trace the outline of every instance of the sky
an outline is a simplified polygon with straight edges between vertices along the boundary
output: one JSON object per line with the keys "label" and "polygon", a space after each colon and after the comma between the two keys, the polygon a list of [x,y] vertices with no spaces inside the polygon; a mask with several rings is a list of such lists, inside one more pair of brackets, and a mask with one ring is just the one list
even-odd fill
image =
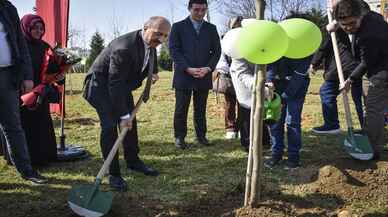
{"label": "sky", "polygon": [[[70,46],[88,47],[90,39],[94,32],[99,31],[105,39],[106,43],[113,39],[113,28],[115,22],[122,34],[128,32],[140,29],[142,25],[149,17],[157,15],[164,16],[174,22],[181,20],[188,16],[188,11],[185,4],[188,0],[92,0],[70,0],[70,29],[78,30],[80,33],[77,39],[69,43]],[[35,0],[9,0],[15,5],[18,10],[20,17],[28,13],[32,13],[35,4]],[[214,18],[213,23],[222,26],[226,24],[226,18],[211,9],[209,14]]]}
{"label": "sky", "polygon": [[[72,47],[76,46],[85,48],[89,47],[90,39],[93,34],[98,30],[102,35],[107,45],[114,37],[114,24],[118,25],[121,34],[133,31],[141,28],[143,24],[149,17],[157,15],[164,16],[174,23],[187,17],[189,13],[186,7],[188,0],[70,0],[70,31],[74,30],[78,33],[76,37],[69,41],[68,45]],[[35,4],[35,0],[9,0],[15,5],[18,10],[20,17],[28,13],[32,13]],[[227,18],[219,13],[210,4],[210,10],[211,22],[217,25],[218,30],[224,30],[227,22]],[[324,3],[327,0],[315,0],[318,2]]]}

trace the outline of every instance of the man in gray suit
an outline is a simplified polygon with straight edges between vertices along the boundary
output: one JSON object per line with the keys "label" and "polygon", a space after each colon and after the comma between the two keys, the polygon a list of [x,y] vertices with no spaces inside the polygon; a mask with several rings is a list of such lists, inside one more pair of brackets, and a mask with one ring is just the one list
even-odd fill
{"label": "man in gray suit", "polygon": [[29,92],[33,86],[33,82],[32,67],[28,49],[21,30],[19,17],[16,8],[8,1],[4,0],[0,0],[0,127],[4,132],[5,137],[7,141],[2,145],[8,145],[8,149],[10,153],[11,160],[14,165],[23,178],[37,184],[42,184],[48,181],[32,169],[24,132],[21,126],[19,106],[19,92]]}
{"label": "man in gray suit", "polygon": [[[117,138],[117,126],[131,128],[126,136],[123,143],[125,160],[129,169],[140,172],[150,176],[157,176],[159,172],[145,165],[138,157],[139,152],[136,119],[132,123],[129,121],[131,113],[134,107],[134,101],[132,92],[141,86],[143,81],[151,71],[153,81],[158,80],[157,67],[156,47],[166,40],[171,28],[169,21],[163,17],[152,17],[145,24],[143,29],[126,34],[112,41],[101,53],[97,58],[91,67],[85,81],[85,88],[84,97],[96,110],[101,123],[101,133],[100,143],[104,159],[106,159]],[[127,188],[126,182],[121,178],[118,155],[117,153],[110,166],[109,173],[109,179],[111,187],[124,192]],[[148,97],[143,100],[146,101]]]}

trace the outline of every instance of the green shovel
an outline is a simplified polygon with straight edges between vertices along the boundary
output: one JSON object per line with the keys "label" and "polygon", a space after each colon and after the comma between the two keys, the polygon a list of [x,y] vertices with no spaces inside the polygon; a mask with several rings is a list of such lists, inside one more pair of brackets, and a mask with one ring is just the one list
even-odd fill
{"label": "green shovel", "polygon": [[[70,194],[68,199],[68,203],[71,209],[77,214],[81,216],[90,217],[99,217],[104,215],[108,213],[110,209],[112,204],[113,196],[112,192],[103,192],[98,189],[102,181],[103,176],[105,175],[119,147],[122,142],[128,131],[128,128],[125,127],[121,132],[103,165],[98,174],[95,180],[94,185],[89,185],[75,186],[71,189]],[[139,108],[143,101],[144,92],[139,99],[131,115],[130,120],[132,122]]]}
{"label": "green shovel", "polygon": [[[344,147],[347,152],[354,158],[360,160],[370,160],[373,158],[374,152],[372,147],[369,142],[368,137],[364,135],[354,133],[350,107],[348,99],[347,91],[342,91],[343,100],[345,111],[346,119],[348,130],[347,136],[344,141]],[[340,58],[339,53],[335,32],[331,32],[331,36],[335,57],[337,68],[339,79],[341,84],[343,84],[345,80],[344,78],[342,66]],[[329,22],[333,21],[332,14],[330,8],[328,8],[328,13]]]}

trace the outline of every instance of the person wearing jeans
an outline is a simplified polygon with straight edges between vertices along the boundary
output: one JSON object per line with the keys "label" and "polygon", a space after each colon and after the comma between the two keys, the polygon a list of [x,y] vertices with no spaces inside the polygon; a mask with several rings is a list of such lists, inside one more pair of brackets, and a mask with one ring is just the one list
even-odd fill
{"label": "person wearing jeans", "polygon": [[268,66],[267,85],[271,85],[275,87],[275,91],[282,97],[282,107],[280,120],[270,126],[272,145],[272,154],[271,158],[265,161],[264,165],[269,168],[272,168],[281,163],[284,153],[285,145],[284,141],[285,137],[285,124],[287,128],[288,158],[284,169],[297,169],[300,165],[300,160],[299,153],[302,145],[301,124],[301,116],[305,99],[310,81],[309,76],[307,72],[311,61],[311,57],[295,60],[284,57],[276,62]]}
{"label": "person wearing jeans", "polygon": [[[327,33],[320,47],[314,56],[309,70],[316,71],[324,62],[324,75],[323,73],[324,82],[320,88],[320,94],[323,118],[324,122],[322,126],[314,127],[312,131],[319,134],[336,134],[340,133],[340,125],[338,117],[337,97],[340,93],[339,88],[339,80],[335,58],[331,38]],[[351,51],[351,42],[347,34],[343,31],[337,31],[336,35],[341,62],[345,79],[347,79],[350,74],[358,64]],[[356,109],[360,125],[363,126],[363,122],[364,116],[363,112],[362,95],[363,95],[362,80],[357,79],[351,89],[352,98]]]}
{"label": "person wearing jeans", "polygon": [[[338,116],[337,98],[340,93],[339,88],[339,82],[333,81],[325,81],[322,85],[320,89],[320,97],[321,99],[324,124],[320,129],[314,127],[313,130],[316,133],[340,133],[340,126]],[[355,82],[351,89],[351,93],[352,97],[359,120],[360,126],[363,126],[363,120],[364,116],[363,111],[362,97],[363,93],[362,88],[362,80],[357,80],[359,81]]]}
{"label": "person wearing jeans", "polygon": [[357,66],[352,72],[349,77],[344,83],[341,88],[347,91],[354,85],[355,81],[362,78],[366,73],[369,83],[368,92],[365,101],[365,118],[364,129],[374,150],[374,160],[378,160],[385,144],[384,137],[384,110],[388,105],[388,24],[383,20],[381,16],[372,11],[363,14],[361,3],[350,0],[343,0],[338,2],[334,9],[334,17],[338,25],[332,23],[328,28],[329,31],[336,31],[339,27],[353,38],[352,43],[352,50],[354,55],[359,62]]}

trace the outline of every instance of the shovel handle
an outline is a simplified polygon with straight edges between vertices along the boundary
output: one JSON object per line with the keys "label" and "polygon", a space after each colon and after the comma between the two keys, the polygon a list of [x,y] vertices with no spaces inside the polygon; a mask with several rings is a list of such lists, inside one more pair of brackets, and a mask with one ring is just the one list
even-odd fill
{"label": "shovel handle", "polygon": [[[122,143],[126,135],[129,130],[127,127],[124,127],[121,131],[118,138],[116,140],[114,145],[109,153],[109,154],[105,161],[96,178],[96,181],[102,180],[102,179],[109,167],[113,159],[116,154],[119,147]],[[129,121],[132,122],[134,119],[143,101],[144,91],[143,93],[139,98],[131,114]]]}
{"label": "shovel handle", "polygon": [[[334,53],[337,69],[339,80],[342,85],[345,81],[340,57],[339,52],[337,40],[335,32],[331,32],[330,36],[331,36]],[[345,112],[346,120],[348,128],[353,128],[353,125],[351,115],[351,111],[349,103],[348,95],[346,91],[342,91],[342,94]],[[327,13],[330,24],[333,20],[331,9],[331,1],[329,1],[330,5],[327,10]]]}

